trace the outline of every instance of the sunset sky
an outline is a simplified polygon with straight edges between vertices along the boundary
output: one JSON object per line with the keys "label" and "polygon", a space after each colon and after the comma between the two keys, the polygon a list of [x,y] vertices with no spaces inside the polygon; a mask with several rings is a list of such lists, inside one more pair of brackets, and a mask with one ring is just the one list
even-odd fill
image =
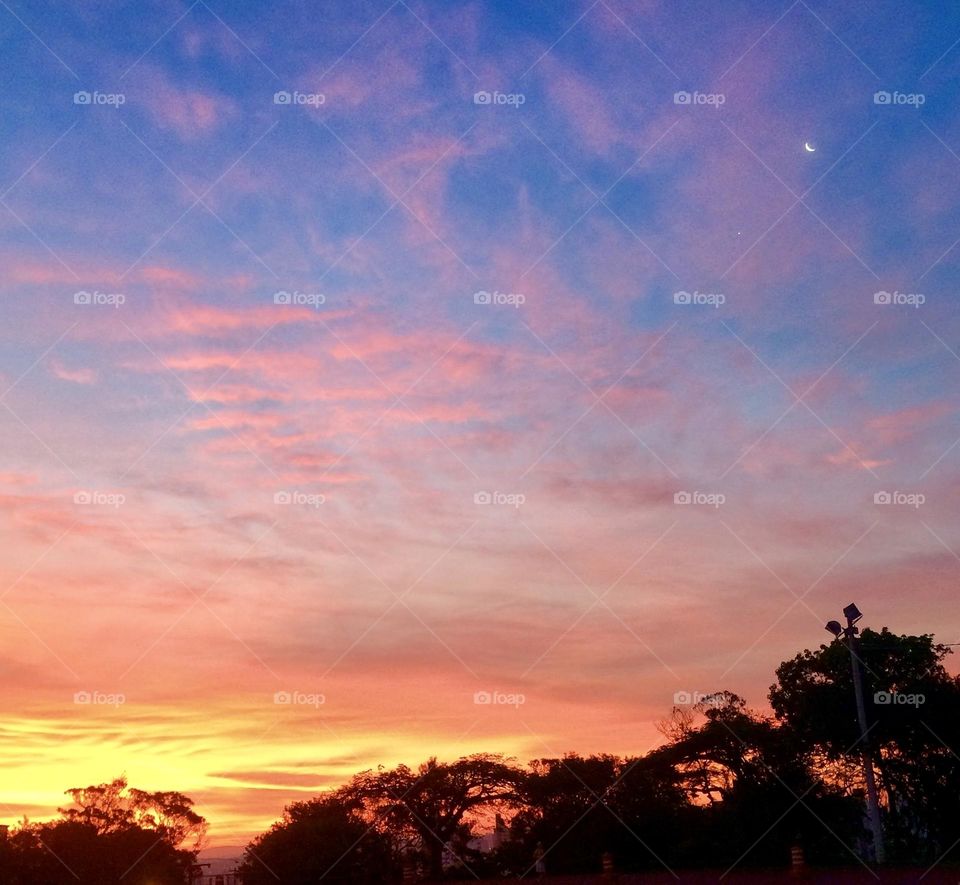
{"label": "sunset sky", "polygon": [[0,1],[0,506],[1,820],[51,816],[69,787],[127,775],[133,786],[186,791],[210,821],[213,844],[240,845],[293,802],[371,766],[493,750],[526,760],[571,751],[641,754],[678,696],[729,688],[762,710],[776,664],[829,638],[822,625],[855,599],[869,625],[960,642],[960,413],[960,16],[954,4],[779,2],[508,2],[148,3]]}

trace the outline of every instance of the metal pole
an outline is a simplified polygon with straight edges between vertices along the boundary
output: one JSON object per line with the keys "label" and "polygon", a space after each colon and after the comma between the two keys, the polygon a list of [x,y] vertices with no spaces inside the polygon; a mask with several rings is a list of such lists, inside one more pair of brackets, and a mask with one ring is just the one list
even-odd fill
{"label": "metal pole", "polygon": [[851,663],[858,717],[861,734],[861,753],[865,777],[869,820],[873,838],[875,859],[878,864],[885,863],[885,854],[877,791],[872,759],[870,752],[860,669],[855,637],[857,632],[853,619],[847,617],[848,626],[845,632],[851,657]]}

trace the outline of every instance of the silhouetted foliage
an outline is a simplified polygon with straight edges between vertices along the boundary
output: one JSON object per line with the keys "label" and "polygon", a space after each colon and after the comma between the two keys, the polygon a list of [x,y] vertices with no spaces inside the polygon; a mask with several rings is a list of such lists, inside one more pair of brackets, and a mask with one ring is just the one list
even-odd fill
{"label": "silhouetted foliage", "polygon": [[66,820],[90,824],[101,834],[116,832],[134,826],[153,831],[173,847],[182,847],[187,842],[187,849],[198,849],[206,831],[206,821],[193,810],[193,801],[181,793],[169,791],[149,792],[129,787],[124,776],[106,784],[71,789],[66,792],[73,800],[75,807],[60,810]]}
{"label": "silhouetted foliage", "polygon": [[443,859],[445,847],[469,867],[463,848],[469,834],[464,824],[466,818],[479,813],[503,809],[515,803],[524,774],[500,754],[477,754],[449,763],[441,763],[432,757],[415,772],[403,765],[391,770],[367,771],[359,774],[336,794],[344,801],[360,803],[368,820],[392,836],[399,850],[417,853],[423,856],[431,876],[438,878],[443,875]]}
{"label": "silhouetted foliage", "polygon": [[362,818],[357,803],[348,803],[335,796],[327,795],[305,802],[299,802],[288,806],[282,819],[248,846],[241,869],[245,885],[275,885],[279,881],[287,885],[312,885],[320,881],[334,885],[341,883],[357,883],[361,885],[390,882],[398,865],[388,836]]}
{"label": "silhouetted foliage", "polygon": [[608,755],[585,757],[570,754],[560,759],[533,760],[522,790],[524,809],[513,818],[510,850],[504,852],[516,874],[530,873],[538,844],[543,846],[545,865],[550,872],[589,872],[599,870],[601,854],[609,851],[620,869],[657,868],[676,860],[677,837],[689,823],[690,813],[675,770],[655,757],[624,759]]}
{"label": "silhouetted foliage", "polygon": [[[0,880],[7,885],[172,885],[183,885],[205,827],[205,820],[192,810],[192,801],[181,793],[151,793],[127,789],[126,779],[120,778],[110,783],[69,790],[76,807],[61,810],[62,820],[37,824],[25,822],[11,833],[0,849]],[[191,849],[179,848],[184,841],[191,841]]]}
{"label": "silhouetted foliage", "polygon": [[[960,788],[960,759],[953,748],[960,748],[960,679],[949,675],[942,663],[951,650],[934,642],[931,636],[896,635],[885,629],[878,633],[868,629],[863,631],[858,648],[863,676],[870,749],[881,793],[884,830],[891,859],[935,861],[960,838],[960,820],[957,813]],[[825,777],[831,773],[860,797],[863,791],[859,761],[861,751],[848,647],[840,641],[805,651],[776,669],[777,682],[770,690],[770,702],[777,715],[797,732],[805,752],[821,757]]]}
{"label": "silhouetted foliage", "polygon": [[[672,719],[661,727],[671,742],[652,754],[670,762],[680,774],[689,801],[704,812],[698,824],[699,851],[714,863],[728,865],[744,863],[766,865],[782,864],[793,844],[803,844],[809,861],[849,863],[854,859],[848,849],[860,835],[860,804],[845,797],[842,790],[823,781],[791,727],[747,710],[744,700],[729,692],[719,692],[689,710],[675,710]],[[694,722],[702,716],[703,722],[695,727]]]}
{"label": "silhouetted foliage", "polygon": [[[536,857],[542,857],[550,874],[599,872],[604,853],[624,872],[683,867],[786,866],[793,845],[802,845],[808,864],[851,865],[866,844],[857,723],[848,648],[836,642],[781,664],[769,696],[775,717],[756,714],[735,694],[720,691],[692,707],[675,707],[660,727],[667,743],[639,758],[569,755],[532,761],[524,771],[501,756],[481,754],[444,764],[432,758],[414,771],[405,766],[359,773],[343,788],[322,798],[289,807],[283,821],[251,844],[246,868],[254,871],[257,855],[291,867],[279,880],[292,885],[313,881],[336,859],[325,881],[378,882],[400,877],[404,857],[434,880],[450,875],[533,877]],[[885,830],[895,858],[906,863],[938,859],[960,836],[960,758],[949,747],[960,747],[960,682],[942,667],[948,649],[926,636],[898,636],[866,630],[860,642],[873,751],[885,802]],[[507,842],[484,854],[471,841],[476,823],[491,824],[493,811],[512,812]],[[875,691],[924,697],[922,704],[872,702]],[[251,885],[277,880],[251,872]]]}

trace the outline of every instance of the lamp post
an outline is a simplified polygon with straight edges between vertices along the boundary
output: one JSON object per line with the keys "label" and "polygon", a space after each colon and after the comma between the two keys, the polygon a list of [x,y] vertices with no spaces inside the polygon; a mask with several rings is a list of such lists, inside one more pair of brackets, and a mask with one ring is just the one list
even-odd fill
{"label": "lamp post", "polygon": [[879,865],[885,862],[885,853],[877,790],[871,754],[869,750],[869,742],[859,657],[857,647],[859,630],[855,625],[862,618],[862,614],[853,602],[842,610],[847,623],[845,629],[837,620],[830,620],[824,628],[836,638],[845,637],[850,652],[852,673],[858,718],[861,736],[860,741],[862,761],[866,786],[868,814],[873,839],[875,860]]}

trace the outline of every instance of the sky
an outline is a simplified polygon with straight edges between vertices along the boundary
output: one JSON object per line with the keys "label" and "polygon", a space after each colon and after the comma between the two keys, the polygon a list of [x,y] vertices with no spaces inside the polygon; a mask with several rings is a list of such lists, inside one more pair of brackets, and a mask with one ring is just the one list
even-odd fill
{"label": "sky", "polygon": [[286,803],[311,796],[365,768],[499,750],[525,761],[570,751],[642,754],[662,741],[656,723],[700,694],[727,688],[762,710],[777,664],[828,639],[822,625],[856,600],[868,625],[960,642],[956,589],[960,568],[960,314],[960,14],[952,4],[781,2],[513,2],[47,3],[0,0],[0,589],[0,819],[50,817],[69,788],[126,774],[133,786],[186,791],[211,823],[211,842],[236,846],[277,819]]}

